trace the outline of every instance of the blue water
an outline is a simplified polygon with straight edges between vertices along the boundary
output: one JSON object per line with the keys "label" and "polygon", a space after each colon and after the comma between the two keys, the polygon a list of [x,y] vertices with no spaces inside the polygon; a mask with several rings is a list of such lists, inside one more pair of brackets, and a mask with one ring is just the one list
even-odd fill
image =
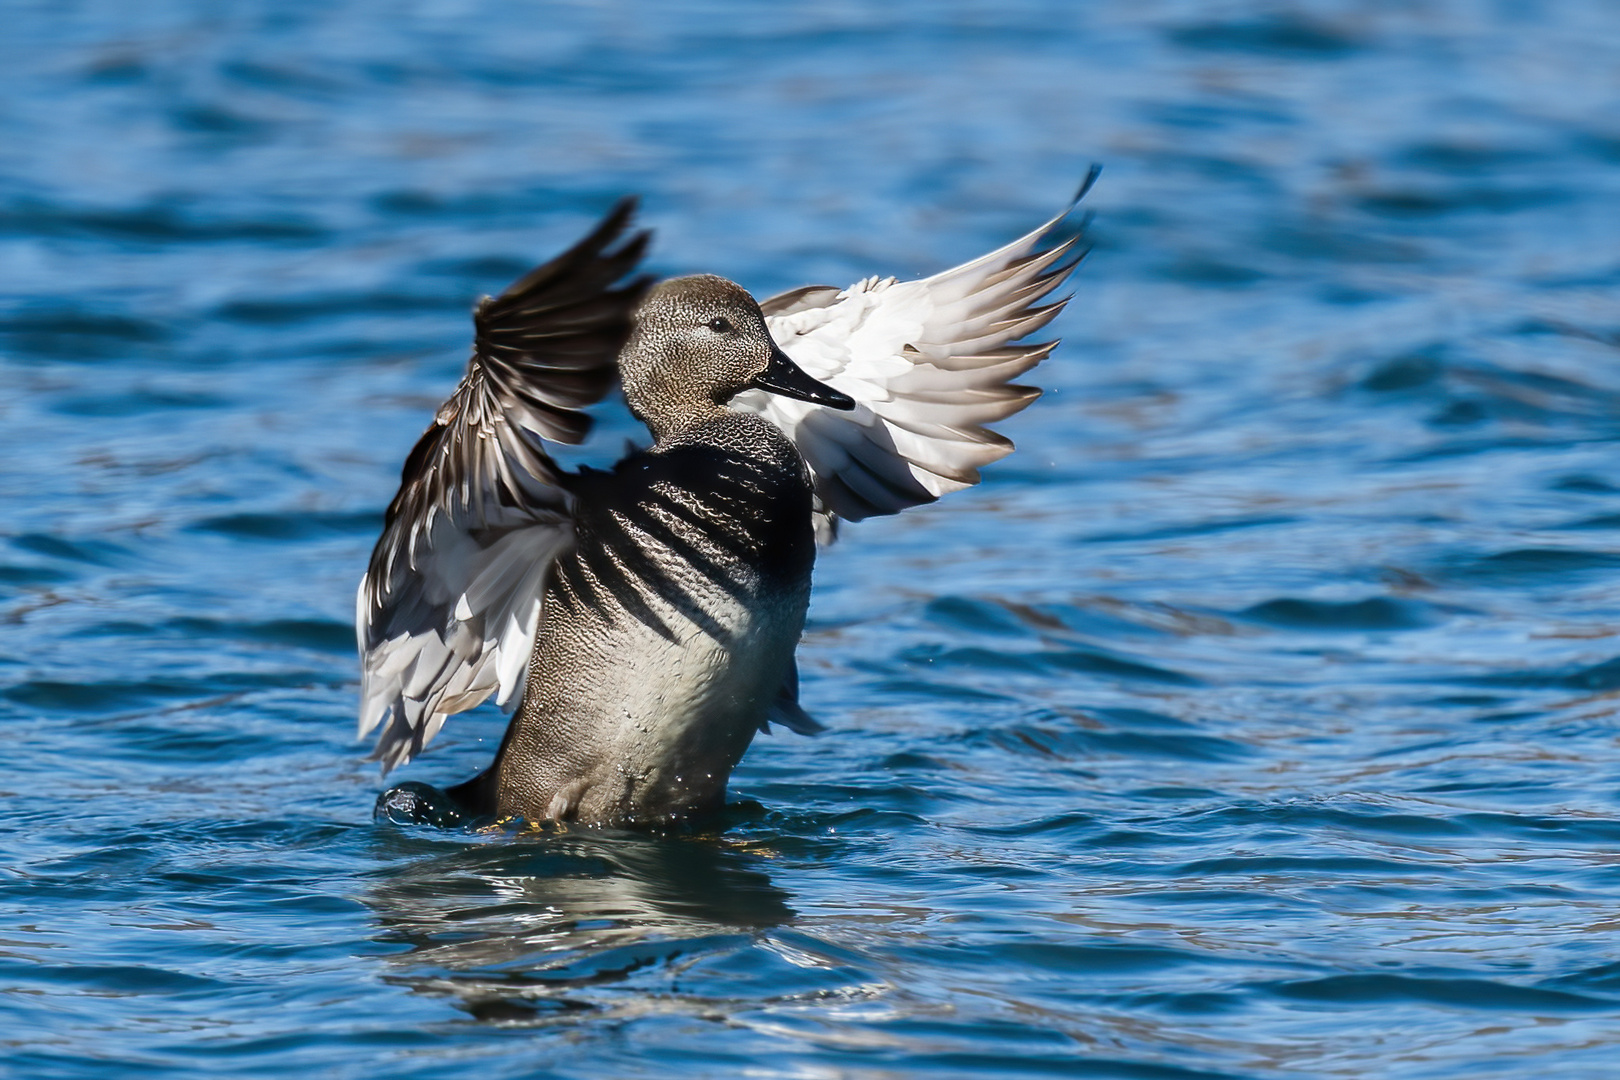
{"label": "blue water", "polygon": [[[1608,1078],[1620,1067],[1620,15],[1612,2],[1311,3],[649,4],[154,2],[8,4],[0,49],[0,1066],[6,1076],[635,1077]],[[727,816],[688,834],[481,835],[373,824],[379,778],[354,739],[353,590],[407,450],[465,363],[471,303],[573,238],[620,193],[642,192],[657,272],[719,271],[756,290],[939,270],[1005,241],[1056,211],[1095,160],[1093,243],[1034,407],[1005,426],[1021,447],[975,490],[900,517],[860,524],[821,559],[801,660],[806,705],[833,730],[821,738],[762,737],[736,772]],[[489,709],[461,718],[400,778],[452,784],[488,763],[503,721]],[[609,453],[633,428],[608,412]]]}

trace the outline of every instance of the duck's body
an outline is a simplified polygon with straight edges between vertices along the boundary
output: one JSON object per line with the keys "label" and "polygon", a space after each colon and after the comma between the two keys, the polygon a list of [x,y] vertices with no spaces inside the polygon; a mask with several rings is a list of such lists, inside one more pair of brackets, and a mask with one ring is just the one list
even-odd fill
{"label": "duck's body", "polygon": [[781,432],[759,417],[729,413],[624,459],[611,473],[585,472],[572,483],[578,506],[575,547],[556,561],[544,597],[525,696],[492,767],[480,781],[456,793],[478,811],[530,820],[663,821],[722,803],[727,780],[788,677],[808,606],[814,550],[809,479],[797,451]]}
{"label": "duck's body", "polygon": [[[375,755],[389,768],[418,754],[449,716],[494,695],[517,711],[491,768],[449,793],[470,811],[502,817],[606,823],[667,822],[721,805],[729,776],[756,732],[773,720],[806,734],[820,729],[798,706],[794,653],[806,614],[817,538],[830,539],[835,521],[891,513],[977,482],[976,467],[1010,452],[1012,444],[980,425],[1022,409],[1038,392],[1007,383],[1042,359],[1053,346],[1009,344],[1049,321],[1064,304],[1035,305],[1068,274],[1070,241],[1037,251],[1043,229],[976,261],[921,282],[869,279],[845,290],[813,286],[759,304],[739,285],[708,275],[614,286],[639,260],[646,233],[612,249],[631,213],[625,202],[586,240],[477,308],[475,354],[465,378],[412,452],[358,597],[357,619],[364,671],[361,733],[382,724]],[[616,385],[656,440],[609,471],[560,471],[541,440],[579,442],[590,424],[580,410]]]}

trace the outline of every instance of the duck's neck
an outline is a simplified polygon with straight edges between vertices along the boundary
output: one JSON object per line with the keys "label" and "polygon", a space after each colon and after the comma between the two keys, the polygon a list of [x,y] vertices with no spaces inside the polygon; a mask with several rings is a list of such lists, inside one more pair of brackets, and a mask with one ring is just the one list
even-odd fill
{"label": "duck's neck", "polygon": [[639,409],[632,405],[632,412],[647,425],[657,444],[666,444],[691,429],[724,417],[731,412],[723,406],[708,399],[692,399],[683,401],[660,401],[657,407],[650,409]]}

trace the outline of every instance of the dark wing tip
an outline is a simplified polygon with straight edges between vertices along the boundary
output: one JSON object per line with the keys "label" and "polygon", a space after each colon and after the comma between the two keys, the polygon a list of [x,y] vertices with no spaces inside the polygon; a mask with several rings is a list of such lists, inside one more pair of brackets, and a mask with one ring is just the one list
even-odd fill
{"label": "dark wing tip", "polygon": [[1093,162],[1089,167],[1087,174],[1077,190],[1071,201],[1070,208],[1080,203],[1092,188],[1100,176],[1102,169],[1102,164]]}
{"label": "dark wing tip", "polygon": [[616,249],[611,246],[622,237],[638,205],[638,196],[622,197],[603,219],[584,237],[560,254],[538,266],[510,285],[497,297],[479,302],[474,312],[475,326],[481,334],[489,326],[532,304],[538,298],[554,292],[578,296],[584,294],[603,294],[629,297],[631,287],[645,288],[640,277],[617,291],[609,288],[637,267],[652,238],[651,230],[643,229],[629,236]]}
{"label": "dark wing tip", "polygon": [[506,416],[524,416],[541,422],[531,428],[536,435],[562,442],[578,442],[585,430],[567,417],[606,395],[617,380],[617,356],[631,330],[634,311],[655,279],[635,271],[652,237],[648,229],[626,234],[638,199],[623,197],[589,233],[564,252],[526,274],[497,297],[479,304],[474,314],[474,354],[468,377],[483,373],[497,413]]}

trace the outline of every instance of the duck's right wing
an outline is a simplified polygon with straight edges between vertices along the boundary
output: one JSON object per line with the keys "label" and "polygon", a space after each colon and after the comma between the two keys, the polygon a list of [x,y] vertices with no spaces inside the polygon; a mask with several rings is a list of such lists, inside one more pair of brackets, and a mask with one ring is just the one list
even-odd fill
{"label": "duck's right wing", "polygon": [[498,690],[498,703],[520,700],[548,568],[573,541],[572,505],[541,439],[577,444],[591,426],[582,408],[601,399],[617,382],[617,356],[649,278],[618,285],[638,264],[650,235],[641,231],[620,243],[635,208],[626,198],[579,244],[522,278],[498,298],[486,298],[475,308],[475,347],[466,375],[412,450],[357,597],[357,628],[363,671],[359,733],[382,726],[373,755],[387,771],[419,753],[451,714],[473,707]]}
{"label": "duck's right wing", "polygon": [[852,397],[857,406],[848,412],[750,389],[731,400],[732,408],[760,413],[792,438],[813,474],[818,538],[830,541],[836,522],[890,514],[975,484],[980,467],[1012,451],[1012,443],[984,425],[1017,413],[1039,395],[1039,390],[1010,382],[1043,360],[1057,343],[1015,344],[1046,325],[1061,311],[1068,298],[1047,301],[1079,261],[1077,235],[1044,246],[1095,180],[1095,169],[1066,211],[1007,246],[921,281],[869,278],[844,289],[815,285],[770,298],[760,305],[775,341],[805,372]]}

